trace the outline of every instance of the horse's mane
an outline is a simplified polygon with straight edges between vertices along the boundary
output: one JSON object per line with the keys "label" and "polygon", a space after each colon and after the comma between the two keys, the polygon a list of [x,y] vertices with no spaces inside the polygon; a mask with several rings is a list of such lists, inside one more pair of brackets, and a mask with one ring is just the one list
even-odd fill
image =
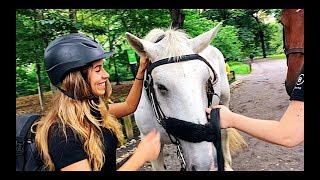
{"label": "horse's mane", "polygon": [[185,55],[190,53],[190,46],[188,43],[189,35],[186,34],[183,30],[177,29],[168,28],[167,30],[157,29],[157,28],[152,30],[146,35],[144,39],[155,43],[160,41],[163,39],[165,39],[167,43],[166,44],[163,48],[163,50],[159,53],[164,53],[160,56],[167,57],[174,57],[174,61],[179,61],[180,57],[180,56]]}

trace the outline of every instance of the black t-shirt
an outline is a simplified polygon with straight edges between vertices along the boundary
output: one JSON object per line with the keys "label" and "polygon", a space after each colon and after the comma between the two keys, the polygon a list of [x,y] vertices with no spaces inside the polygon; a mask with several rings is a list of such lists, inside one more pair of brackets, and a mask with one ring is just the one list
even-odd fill
{"label": "black t-shirt", "polygon": [[[62,130],[58,131],[56,124],[50,128],[49,139],[48,137],[49,143],[48,141],[49,147],[49,153],[57,171],[58,171],[62,168],[87,158],[87,155],[84,150],[82,141],[76,136],[74,134],[71,128],[67,128],[67,142]],[[102,128],[103,135],[104,139],[103,143],[105,148],[105,163],[101,171],[116,171],[116,150],[118,141],[116,136],[109,130],[105,128]]]}
{"label": "black t-shirt", "polygon": [[304,65],[303,65],[299,76],[298,77],[296,84],[294,88],[290,97],[290,100],[295,100],[304,101]]}

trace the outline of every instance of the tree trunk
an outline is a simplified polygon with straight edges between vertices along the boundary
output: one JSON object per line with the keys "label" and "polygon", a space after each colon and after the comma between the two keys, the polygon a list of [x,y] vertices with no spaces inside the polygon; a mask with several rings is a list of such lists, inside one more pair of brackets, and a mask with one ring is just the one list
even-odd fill
{"label": "tree trunk", "polygon": [[254,18],[256,21],[258,25],[259,29],[258,31],[261,44],[261,46],[263,54],[263,58],[266,58],[266,53],[265,44],[264,37],[264,33],[260,25],[260,21],[259,21],[258,17],[253,16],[255,17]]}
{"label": "tree trunk", "polygon": [[[49,40],[48,35],[44,32],[42,36],[43,42],[43,47],[44,51],[45,49],[48,45],[49,44]],[[54,92],[58,89],[50,83],[50,87],[52,95],[54,94]],[[42,14],[41,19],[45,19],[44,13],[42,10]]]}
{"label": "tree trunk", "polygon": [[[43,94],[43,90],[41,76],[41,68],[40,63],[41,63],[38,57],[35,57],[36,61],[36,70],[38,85],[38,89],[39,99],[41,110],[43,110],[44,109],[43,104],[44,97]],[[42,9],[37,10],[35,9],[36,14],[35,21],[37,21],[41,20],[42,15],[43,11]],[[34,31],[36,32],[38,31],[38,27],[36,22],[34,26]],[[36,56],[36,51],[35,54]],[[37,49],[36,47],[35,49]]]}
{"label": "tree trunk", "polygon": [[259,33],[259,35],[262,46],[263,58],[266,58],[266,51],[265,47],[264,34],[262,30],[260,30]]}
{"label": "tree trunk", "polygon": [[[116,85],[120,85],[120,78],[118,72],[116,61],[116,59],[112,57],[110,57],[110,62],[112,62],[112,60],[113,60],[115,72]],[[110,51],[114,51],[114,49],[113,40],[115,39],[114,35],[112,36],[109,36],[108,38],[110,47]],[[112,39],[110,38],[112,37]]]}
{"label": "tree trunk", "polygon": [[183,25],[185,17],[185,15],[181,9],[169,9],[171,17],[172,23],[172,28],[183,29]]}
{"label": "tree trunk", "polygon": [[72,33],[78,33],[78,30],[75,26],[75,25],[77,21],[77,9],[69,9],[70,15],[69,13],[69,18],[72,20],[73,24],[73,25],[70,31]]}
{"label": "tree trunk", "polygon": [[43,103],[44,99],[43,92],[43,87],[41,77],[41,68],[40,63],[38,58],[36,58],[36,71],[38,83],[38,89],[39,99],[41,110],[45,109],[44,108],[44,104]]}

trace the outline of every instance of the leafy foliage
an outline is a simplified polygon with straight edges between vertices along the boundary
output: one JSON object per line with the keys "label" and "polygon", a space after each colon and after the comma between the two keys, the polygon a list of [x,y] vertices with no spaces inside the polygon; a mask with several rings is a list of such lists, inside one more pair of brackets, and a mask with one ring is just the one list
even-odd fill
{"label": "leafy foliage", "polygon": [[[275,46],[281,44],[282,39],[277,39],[273,38],[274,34],[279,33],[279,29],[275,29],[273,23],[265,23],[274,15],[274,19],[279,19],[280,9],[209,9],[200,14],[204,17],[213,21],[215,20],[224,22],[224,25],[228,25],[233,26],[238,29],[238,40],[242,42],[243,46],[241,47],[242,57],[240,58],[247,58],[251,51],[252,52],[257,55],[262,55],[264,50],[266,54],[271,54],[275,52]],[[264,44],[265,50],[262,49],[262,44]],[[279,24],[277,20],[275,23]]]}
{"label": "leafy foliage", "polygon": [[[120,81],[131,80],[134,78],[134,69],[138,68],[138,64],[131,66],[130,67],[126,51],[130,48],[125,36],[125,32],[130,32],[140,37],[144,37],[149,31],[155,28],[166,28],[170,26],[171,22],[170,14],[168,9],[76,9],[76,18],[71,18],[71,11],[68,9],[16,9],[16,96],[28,95],[37,93],[37,64],[41,66],[39,70],[44,91],[50,90],[49,80],[44,68],[43,57],[44,51],[49,42],[59,36],[76,31],[87,34],[97,40],[103,47],[107,51],[114,51],[116,55],[106,60],[105,67],[110,75],[110,81],[117,81],[116,69]],[[249,52],[253,51],[257,55],[262,54],[261,41],[261,32],[263,32],[267,54],[278,53],[282,53],[282,28],[278,21],[266,24],[262,23],[268,18],[270,14],[274,13],[276,18],[279,18],[280,10],[258,9],[210,9],[202,10],[188,9],[183,11],[185,14],[184,29],[190,36],[194,37],[212,28],[219,22],[223,22],[223,25],[212,42],[212,45],[220,49],[224,55],[229,61],[236,60],[238,61],[248,57]],[[260,16],[255,17],[256,12]]]}
{"label": "leafy foliage", "polygon": [[[237,34],[238,30],[235,27],[226,25],[228,26],[222,26],[217,34],[213,40],[211,44],[219,49],[225,57],[226,58],[232,60],[240,60],[242,56],[241,51],[241,47],[243,46],[241,41],[239,41]],[[199,14],[194,13],[194,11],[188,10],[190,11],[186,11],[185,27],[187,31],[187,33],[194,37],[211,29],[217,25],[219,23],[216,21],[213,22],[203,17],[200,17]]]}

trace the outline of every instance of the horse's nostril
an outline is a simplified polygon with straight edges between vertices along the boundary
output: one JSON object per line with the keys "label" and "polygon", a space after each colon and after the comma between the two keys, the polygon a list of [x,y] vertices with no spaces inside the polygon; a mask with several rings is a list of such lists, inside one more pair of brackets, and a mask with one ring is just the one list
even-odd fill
{"label": "horse's nostril", "polygon": [[196,168],[196,166],[194,165],[192,165],[191,170],[193,171],[197,171]]}

